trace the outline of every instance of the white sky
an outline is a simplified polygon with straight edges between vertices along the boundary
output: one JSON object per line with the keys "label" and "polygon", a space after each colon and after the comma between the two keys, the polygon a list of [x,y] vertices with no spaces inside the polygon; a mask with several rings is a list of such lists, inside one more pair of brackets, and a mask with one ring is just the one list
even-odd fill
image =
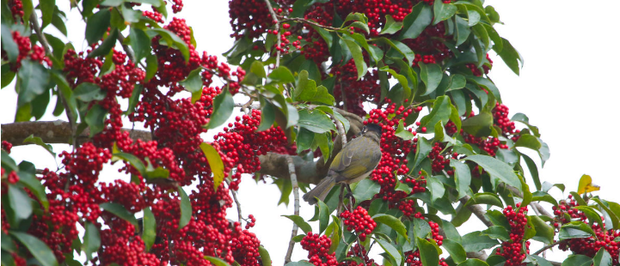
{"label": "white sky", "polygon": [[[620,1],[522,1],[490,0],[486,2],[494,6],[505,24],[495,26],[500,35],[509,40],[526,60],[520,76],[514,75],[494,53],[490,53],[495,64],[490,76],[501,91],[503,101],[510,109],[511,116],[518,111],[529,116],[531,123],[539,127],[543,140],[550,145],[551,158],[540,172],[541,179],[554,183],[565,183],[568,191],[576,190],[579,178],[583,174],[591,175],[595,183],[601,185],[601,191],[596,193],[606,199],[619,202],[620,196],[615,190],[620,186],[620,176],[615,168],[617,161],[614,154],[620,152],[620,144],[616,135],[620,126],[617,121],[617,102],[620,97],[620,86],[618,82],[620,55],[615,49],[618,45],[617,33],[620,26],[617,13],[620,8]],[[275,265],[282,265],[293,223],[280,215],[292,214],[292,207],[276,206],[280,194],[275,185],[256,184],[248,178],[242,184],[239,193],[244,215],[253,214],[257,219],[256,227],[252,229],[269,252]],[[233,41],[229,36],[228,1],[186,1],[181,15],[193,29],[198,45],[197,50],[220,56],[232,46]],[[16,98],[12,85],[0,91],[0,123],[10,123],[14,119]],[[25,159],[52,168],[55,164],[41,148],[14,148],[13,156],[18,162]],[[82,37],[84,27],[78,23],[80,17],[72,16],[68,25],[71,39],[76,47],[85,47]],[[311,217],[314,208],[302,202],[302,216],[307,219]],[[298,244],[292,260],[306,259],[306,253]],[[68,145],[55,145],[56,152],[66,149]],[[236,209],[230,209],[229,218],[236,219]],[[477,230],[475,224],[462,232]],[[56,120],[49,114],[44,120]],[[562,194],[554,194],[558,199]]]}

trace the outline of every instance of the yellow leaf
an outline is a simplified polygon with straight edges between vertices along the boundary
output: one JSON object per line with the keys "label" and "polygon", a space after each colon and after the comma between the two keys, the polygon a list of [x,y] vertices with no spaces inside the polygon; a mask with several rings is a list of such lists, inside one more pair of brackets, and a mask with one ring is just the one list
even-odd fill
{"label": "yellow leaf", "polygon": [[214,190],[217,190],[219,186],[222,182],[224,178],[224,167],[223,162],[217,150],[211,145],[205,142],[204,142],[199,146],[205,155],[209,163],[211,170],[213,174],[213,182]]}
{"label": "yellow leaf", "polygon": [[600,190],[600,186],[594,184],[593,185],[591,176],[583,174],[579,182],[578,193],[578,194],[582,194],[586,193]]}

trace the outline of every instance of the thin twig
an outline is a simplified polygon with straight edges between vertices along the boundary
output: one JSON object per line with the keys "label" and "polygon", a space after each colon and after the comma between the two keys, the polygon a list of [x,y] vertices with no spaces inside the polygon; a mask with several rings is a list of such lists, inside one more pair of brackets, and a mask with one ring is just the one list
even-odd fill
{"label": "thin twig", "polygon": [[35,12],[33,12],[30,17],[31,25],[35,32],[45,51],[46,55],[51,55],[50,45],[49,44],[44,34],[43,33],[38,21],[38,19]]}
{"label": "thin twig", "polygon": [[344,128],[343,123],[334,116],[333,115],[334,120],[335,120],[338,133],[340,135],[342,143],[342,147],[344,147],[346,145],[347,141],[346,133]]}
{"label": "thin twig", "polygon": [[[294,197],[294,215],[298,216],[300,211],[299,188],[297,180],[297,176],[296,174],[294,161],[291,157],[287,157],[287,161],[290,179],[292,184],[293,191]],[[295,243],[293,240],[294,237],[297,236],[298,228],[297,224],[294,224],[291,234],[291,240],[290,238],[288,249],[285,258],[285,264],[291,261],[292,254]]]}
{"label": "thin twig", "polygon": [[308,24],[319,27],[324,29],[333,31],[340,30],[342,29],[334,27],[320,24],[311,20],[309,20],[301,18],[292,18],[280,16],[277,17],[280,19],[280,22],[296,22],[301,23]]}
{"label": "thin twig", "polygon": [[543,252],[548,249],[550,249],[559,244],[559,241],[552,244],[548,245],[547,245],[543,247],[537,251],[531,254],[532,255],[537,255]]}
{"label": "thin twig", "polygon": [[276,57],[276,62],[275,67],[279,67],[280,62],[281,46],[281,35],[278,18],[269,0],[264,0],[269,11],[272,17],[273,21],[275,25],[275,29],[277,32],[277,38]]}
{"label": "thin twig", "polygon": [[240,224],[241,223],[243,219],[241,205],[240,201],[238,199],[237,195],[237,191],[231,189],[233,199],[237,207],[238,220]]}
{"label": "thin twig", "polygon": [[117,39],[121,44],[124,50],[127,54],[130,60],[135,63],[137,64],[140,62],[136,62],[136,59],[133,51],[128,45],[124,44],[124,40],[125,40],[124,36],[119,32]]}

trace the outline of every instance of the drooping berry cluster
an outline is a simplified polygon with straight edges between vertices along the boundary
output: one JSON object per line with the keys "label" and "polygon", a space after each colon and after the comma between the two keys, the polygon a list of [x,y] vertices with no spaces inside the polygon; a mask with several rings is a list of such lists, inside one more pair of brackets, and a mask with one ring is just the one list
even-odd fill
{"label": "drooping berry cluster", "polygon": [[373,231],[376,226],[376,222],[369,216],[367,210],[359,206],[351,213],[348,209],[340,214],[340,215],[344,224],[347,228],[347,231],[353,232],[354,231],[356,232],[361,241],[364,241],[369,234]]}
{"label": "drooping berry cluster", "polygon": [[[420,249],[410,250],[404,253],[405,257],[405,261],[408,266],[423,266],[420,256]],[[432,221],[428,221],[431,231],[431,237],[427,240],[435,241],[439,247],[443,244],[443,236],[439,232],[440,226],[436,223]],[[439,265],[442,266],[448,266],[448,265],[444,258],[440,258]],[[422,217],[417,219],[423,219]]]}
{"label": "drooping berry cluster", "polygon": [[496,254],[502,256],[506,259],[505,265],[510,266],[523,266],[527,264],[523,262],[529,252],[530,241],[525,241],[525,248],[524,245],[524,241],[523,237],[527,226],[527,206],[520,207],[520,204],[517,204],[517,210],[513,209],[513,207],[509,205],[503,211],[503,213],[506,217],[510,225],[510,232],[509,236],[510,240],[502,242],[501,248],[496,250]]}
{"label": "drooping berry cluster", "polygon": [[310,231],[301,241],[300,243],[303,249],[308,251],[308,256],[309,262],[317,266],[326,266],[337,265],[338,263],[335,256],[335,252],[329,253],[329,250],[332,244],[331,239],[324,235],[314,234]]}
{"label": "drooping berry cluster", "polygon": [[[22,60],[27,59],[37,62],[41,64],[45,62],[48,67],[53,65],[52,64],[51,60],[45,55],[45,51],[43,47],[36,45],[32,46],[30,38],[26,36],[21,36],[20,31],[12,31],[11,34],[13,41],[17,44],[18,52],[17,58],[15,62],[10,65],[12,71],[16,71],[20,69]],[[8,55],[6,51],[2,50],[2,57],[4,61],[8,61]],[[21,4],[21,0],[19,3]]]}

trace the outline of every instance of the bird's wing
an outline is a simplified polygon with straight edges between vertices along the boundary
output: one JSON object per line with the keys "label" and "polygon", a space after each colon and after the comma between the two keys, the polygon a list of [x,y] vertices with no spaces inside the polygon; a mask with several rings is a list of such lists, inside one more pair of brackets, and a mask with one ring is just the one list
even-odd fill
{"label": "bird's wing", "polygon": [[356,148],[343,149],[337,156],[341,156],[342,158],[335,158],[333,162],[338,162],[338,159],[340,159],[339,164],[331,167],[330,170],[338,173],[337,183],[345,181],[348,179],[355,179],[373,170],[377,165],[381,157],[381,152],[376,152],[379,148],[377,143],[368,138],[360,137],[351,141],[351,145]]}

